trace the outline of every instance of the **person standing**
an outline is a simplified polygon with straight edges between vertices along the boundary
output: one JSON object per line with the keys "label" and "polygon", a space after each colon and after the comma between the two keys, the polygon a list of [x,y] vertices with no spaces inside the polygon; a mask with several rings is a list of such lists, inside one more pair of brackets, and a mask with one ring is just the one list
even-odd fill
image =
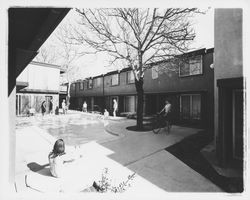
{"label": "person standing", "polygon": [[118,109],[118,105],[116,99],[113,99],[113,116],[116,117],[116,113]]}
{"label": "person standing", "polygon": [[83,112],[87,112],[87,105],[86,101],[84,101],[83,106]]}
{"label": "person standing", "polygon": [[171,106],[172,106],[167,99],[165,102],[165,106],[163,108],[160,112],[159,114],[162,114],[160,113],[164,112],[163,116],[166,118],[168,117],[170,112],[171,112]]}
{"label": "person standing", "polygon": [[47,102],[43,101],[41,105],[41,109],[42,115],[43,117],[46,111],[46,108],[45,103]]}
{"label": "person standing", "polygon": [[160,113],[164,112],[163,117],[165,118],[167,129],[168,127],[168,132],[170,132],[171,127],[170,114],[172,105],[170,104],[168,100],[165,101],[165,106],[163,108],[160,112],[159,114],[162,114]]}
{"label": "person standing", "polygon": [[53,101],[52,103],[53,99],[51,98],[49,106],[49,113],[52,114],[53,112]]}
{"label": "person standing", "polygon": [[66,112],[66,106],[65,99],[63,99],[62,106],[63,114],[67,113]]}
{"label": "person standing", "polygon": [[107,119],[109,116],[109,111],[108,113],[107,109],[104,109],[104,119]]}

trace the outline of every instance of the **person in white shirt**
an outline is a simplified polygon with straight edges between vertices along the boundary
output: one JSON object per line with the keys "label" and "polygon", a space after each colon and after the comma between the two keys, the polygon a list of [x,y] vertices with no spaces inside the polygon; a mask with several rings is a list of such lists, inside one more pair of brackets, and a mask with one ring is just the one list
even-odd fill
{"label": "person in white shirt", "polygon": [[83,155],[79,153],[79,149],[75,152],[70,154],[65,152],[65,144],[63,140],[64,139],[58,139],[55,143],[53,147],[53,150],[49,153],[48,158],[49,162],[50,170],[52,176],[61,180],[61,184],[63,184],[63,190],[67,190],[65,191],[84,189],[85,189],[87,185],[88,187],[93,185],[97,190],[100,189],[99,185],[96,183],[99,176],[96,172],[99,172],[95,169],[91,167],[92,171],[90,171],[90,167],[86,166],[87,164],[88,163],[84,163]]}
{"label": "person in white shirt", "polygon": [[116,117],[116,113],[118,108],[118,105],[116,99],[113,99],[113,116]]}
{"label": "person in white shirt", "polygon": [[63,114],[65,114],[66,110],[66,106],[65,99],[63,99],[62,106]]}
{"label": "person in white shirt", "polygon": [[87,112],[87,105],[86,101],[84,101],[83,106],[83,112]]}
{"label": "person in white shirt", "polygon": [[109,116],[109,111],[108,113],[107,109],[104,109],[104,119],[107,119]]}
{"label": "person in white shirt", "polygon": [[171,112],[171,108],[172,106],[167,99],[165,102],[165,106],[163,108],[160,112],[159,114],[161,114],[163,112],[165,113],[163,115],[167,122],[168,120],[168,123],[170,119],[169,118],[169,113]]}

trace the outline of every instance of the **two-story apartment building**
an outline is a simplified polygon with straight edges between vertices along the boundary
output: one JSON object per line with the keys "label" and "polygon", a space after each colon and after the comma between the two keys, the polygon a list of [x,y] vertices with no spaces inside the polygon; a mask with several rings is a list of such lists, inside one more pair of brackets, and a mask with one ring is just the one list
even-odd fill
{"label": "two-story apartment building", "polygon": [[16,106],[16,115],[26,115],[29,109],[34,108],[36,113],[41,112],[41,106],[42,102],[46,102],[46,108],[47,114],[49,111],[49,104],[51,100],[53,104],[53,109],[59,105],[59,94],[60,90],[59,85],[60,71],[61,73],[60,67],[57,65],[50,64],[32,61],[22,72],[17,78],[17,83]]}
{"label": "two-story apartment building", "polygon": [[[214,89],[213,85],[214,79],[214,72],[211,66],[213,62],[213,48],[209,49],[204,48],[196,51],[190,52],[184,55],[188,59],[180,65],[176,65],[174,70],[169,70],[166,62],[153,63],[151,68],[145,71],[144,80],[144,115],[150,115],[160,111],[164,105],[165,100],[168,99],[172,105],[172,113],[173,121],[177,123],[180,122],[197,123],[205,127],[213,128],[213,123]],[[116,99],[118,103],[118,113],[135,113],[137,108],[137,99],[134,76],[130,68],[125,68],[120,71],[113,71],[106,74],[94,77],[91,77],[85,80],[80,80],[71,85],[71,101],[72,109],[77,109],[81,110],[83,101],[86,101],[90,110],[100,107],[102,112],[105,107],[111,114],[112,112],[113,99]]]}

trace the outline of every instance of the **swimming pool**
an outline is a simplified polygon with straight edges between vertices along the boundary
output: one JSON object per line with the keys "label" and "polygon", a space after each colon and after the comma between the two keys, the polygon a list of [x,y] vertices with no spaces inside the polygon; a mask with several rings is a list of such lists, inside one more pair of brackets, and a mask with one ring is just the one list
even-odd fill
{"label": "swimming pool", "polygon": [[41,119],[36,125],[44,130],[57,139],[62,138],[67,145],[80,145],[91,141],[95,141],[100,143],[114,139],[118,137],[105,132],[105,126],[108,121],[100,119],[96,115],[86,114],[71,114],[69,115],[65,115],[53,116]]}

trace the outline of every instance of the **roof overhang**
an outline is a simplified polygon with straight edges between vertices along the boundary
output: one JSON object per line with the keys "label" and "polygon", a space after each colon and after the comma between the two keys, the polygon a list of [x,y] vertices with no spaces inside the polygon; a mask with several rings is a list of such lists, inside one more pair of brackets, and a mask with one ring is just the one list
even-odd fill
{"label": "roof overhang", "polygon": [[19,91],[29,86],[28,82],[17,81],[16,84],[17,89],[16,87],[17,91]]}
{"label": "roof overhang", "polygon": [[11,8],[8,10],[9,22],[9,34],[8,65],[9,95],[16,84],[16,79],[23,70],[33,59],[37,54],[38,50],[70,10],[69,8]]}

